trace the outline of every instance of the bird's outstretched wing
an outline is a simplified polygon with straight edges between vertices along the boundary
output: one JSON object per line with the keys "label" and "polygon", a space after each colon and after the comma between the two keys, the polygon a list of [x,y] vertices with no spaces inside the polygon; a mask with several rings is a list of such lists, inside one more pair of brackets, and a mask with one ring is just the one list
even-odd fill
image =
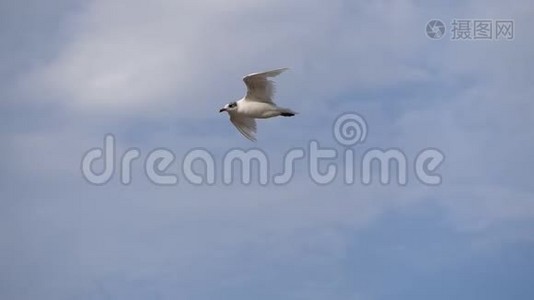
{"label": "bird's outstretched wing", "polygon": [[272,98],[275,91],[274,82],[268,79],[268,78],[277,76],[289,68],[283,68],[264,72],[249,74],[242,79],[247,87],[247,91],[246,95],[245,100],[250,101],[255,101],[269,103],[274,104]]}
{"label": "bird's outstretched wing", "polygon": [[256,123],[254,119],[253,118],[238,116],[240,117],[232,116],[231,115],[230,120],[235,127],[237,128],[240,133],[248,139],[255,142],[256,140],[255,136],[256,132]]}

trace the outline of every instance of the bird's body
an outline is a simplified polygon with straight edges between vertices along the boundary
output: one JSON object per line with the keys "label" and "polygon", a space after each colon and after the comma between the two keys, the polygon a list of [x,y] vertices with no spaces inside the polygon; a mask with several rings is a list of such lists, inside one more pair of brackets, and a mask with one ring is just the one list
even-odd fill
{"label": "bird's body", "polygon": [[283,112],[288,110],[278,107],[273,104],[261,102],[247,100],[245,97],[237,102],[237,108],[238,108],[236,112],[229,112],[231,116],[233,114],[240,115],[252,118],[260,119],[264,119],[282,115]]}
{"label": "bird's body", "polygon": [[265,72],[255,73],[245,76],[243,79],[247,87],[247,94],[242,99],[228,104],[220,110],[220,112],[227,111],[230,117],[230,120],[243,135],[250,140],[255,141],[256,125],[255,119],[265,119],[280,116],[286,116],[284,117],[294,116],[296,113],[289,109],[277,106],[272,99],[274,92],[274,83],[267,78],[274,77],[288,69],[284,68]]}

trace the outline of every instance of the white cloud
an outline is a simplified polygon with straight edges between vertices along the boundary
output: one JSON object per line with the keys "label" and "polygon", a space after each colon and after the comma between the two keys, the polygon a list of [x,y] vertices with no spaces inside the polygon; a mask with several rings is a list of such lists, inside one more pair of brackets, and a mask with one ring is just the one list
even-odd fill
{"label": "white cloud", "polygon": [[25,87],[40,95],[46,94],[79,113],[141,114],[168,114],[170,109],[175,116],[205,115],[219,105],[242,95],[244,88],[239,78],[247,73],[273,67],[290,66],[298,79],[284,86],[288,95],[298,95],[306,99],[294,99],[302,106],[330,95],[340,94],[356,87],[374,87],[394,84],[400,82],[424,80],[428,75],[424,69],[410,65],[409,60],[424,41],[421,37],[416,6],[412,1],[400,1],[391,6],[383,2],[352,5],[332,1],[325,9],[323,2],[289,3],[282,1],[257,2],[229,1],[180,2],[154,1],[148,6],[145,1],[96,1],[90,3],[84,11],[71,17],[64,23],[68,28],[68,38],[65,45],[53,60],[36,69]]}

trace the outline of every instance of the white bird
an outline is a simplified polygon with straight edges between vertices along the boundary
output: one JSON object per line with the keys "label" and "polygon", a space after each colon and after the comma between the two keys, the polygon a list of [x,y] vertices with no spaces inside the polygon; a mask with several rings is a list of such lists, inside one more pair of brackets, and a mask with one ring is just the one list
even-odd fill
{"label": "white bird", "polygon": [[230,120],[243,136],[252,141],[256,141],[255,135],[256,133],[256,123],[255,119],[264,119],[279,116],[289,117],[293,116],[297,113],[289,109],[279,107],[274,103],[272,98],[275,91],[274,82],[268,79],[268,78],[277,76],[289,68],[283,68],[264,72],[250,74],[244,77],[243,80],[247,88],[247,93],[243,98],[225,105],[219,112],[229,112]]}

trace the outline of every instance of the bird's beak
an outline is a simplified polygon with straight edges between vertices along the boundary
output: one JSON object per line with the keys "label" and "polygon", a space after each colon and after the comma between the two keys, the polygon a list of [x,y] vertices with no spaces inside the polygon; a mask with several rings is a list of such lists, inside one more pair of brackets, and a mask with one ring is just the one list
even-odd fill
{"label": "bird's beak", "polygon": [[225,108],[221,108],[219,111],[220,113],[226,111],[226,109]]}

